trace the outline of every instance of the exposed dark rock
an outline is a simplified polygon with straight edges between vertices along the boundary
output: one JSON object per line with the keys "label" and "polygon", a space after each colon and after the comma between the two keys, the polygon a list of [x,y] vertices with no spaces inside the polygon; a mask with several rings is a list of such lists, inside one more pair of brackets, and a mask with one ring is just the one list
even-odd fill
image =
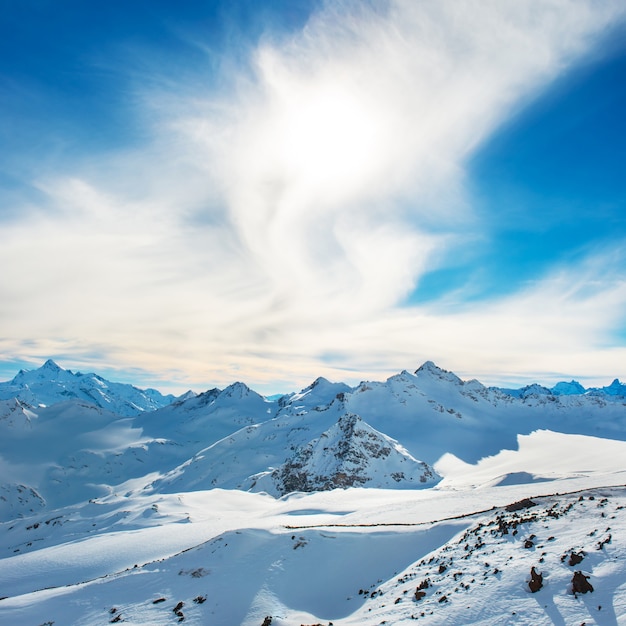
{"label": "exposed dark rock", "polygon": [[574,594],[580,593],[583,594],[589,592],[593,592],[594,590],[593,586],[588,582],[589,576],[585,575],[579,570],[574,573],[572,580],[572,589]]}
{"label": "exposed dark rock", "polygon": [[543,575],[535,570],[535,567],[533,566],[530,573],[531,579],[528,584],[530,591],[534,593],[540,590],[543,586]]}
{"label": "exposed dark rock", "polygon": [[513,512],[529,508],[536,506],[536,503],[531,500],[527,498],[508,505],[504,508],[508,512]]}
{"label": "exposed dark rock", "polygon": [[430,587],[430,579],[425,579],[418,585],[414,594],[414,599],[417,601],[421,600],[422,598],[426,596],[426,592],[424,590]]}
{"label": "exposed dark rock", "polygon": [[[336,424],[303,447],[296,449],[293,455],[271,473],[271,477],[278,491],[282,495],[296,491],[305,492],[333,490],[337,488],[360,487],[372,480],[370,467],[377,458],[386,462],[390,459],[406,463],[407,471],[394,473],[388,477],[395,482],[414,485],[437,481],[437,475],[427,464],[417,461],[396,447],[393,440],[369,426],[356,414],[346,413],[339,418]],[[320,458],[325,458],[324,462],[320,464]]]}
{"label": "exposed dark rock", "polygon": [[582,562],[583,559],[585,555],[585,553],[581,551],[582,552],[576,553],[571,553],[569,558],[568,565],[570,566],[574,566]]}

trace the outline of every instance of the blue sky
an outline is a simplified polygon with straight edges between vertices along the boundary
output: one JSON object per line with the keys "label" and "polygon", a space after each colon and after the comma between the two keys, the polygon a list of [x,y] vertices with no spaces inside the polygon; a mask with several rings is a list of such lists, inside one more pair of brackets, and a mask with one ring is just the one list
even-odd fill
{"label": "blue sky", "polygon": [[490,223],[489,239],[481,249],[473,251],[480,256],[469,266],[442,268],[424,276],[413,297],[416,301],[439,297],[454,285],[462,285],[473,271],[479,272],[480,278],[474,297],[478,298],[519,289],[520,282],[534,280],[557,262],[574,262],[592,249],[606,246],[619,247],[626,234],[626,187],[624,180],[626,157],[626,115],[626,48],[618,45],[625,32],[619,29],[582,67],[572,68],[494,134],[469,162],[468,167],[475,207]]}
{"label": "blue sky", "polygon": [[335,2],[51,2],[1,3],[0,42],[0,378],[9,379],[19,367],[35,367],[51,356],[63,366],[166,389],[201,389],[240,380],[268,393],[299,388],[318,375],[348,381],[384,377],[427,360],[490,384],[520,384],[576,378],[589,385],[626,377],[626,175],[626,11],[621,2],[542,0],[535,2]]}

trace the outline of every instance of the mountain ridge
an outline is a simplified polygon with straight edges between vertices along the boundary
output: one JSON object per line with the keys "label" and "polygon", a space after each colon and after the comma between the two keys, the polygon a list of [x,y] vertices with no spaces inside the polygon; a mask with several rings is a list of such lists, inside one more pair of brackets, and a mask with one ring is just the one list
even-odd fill
{"label": "mountain ridge", "polygon": [[[542,386],[527,386],[525,393],[511,395],[502,389],[486,387],[474,379],[466,381],[428,361],[412,373],[405,370],[381,382],[367,381],[353,387],[319,377],[302,390],[269,400],[241,382],[195,394],[187,393],[158,408],[128,406],[128,397],[142,391],[92,375],[73,374],[50,360],[33,372],[22,372],[0,390],[42,391],[42,395],[63,400],[46,406],[14,397],[0,402],[0,460],[6,469],[2,483],[7,495],[0,499],[0,519],[31,513],[45,503],[46,507],[64,506],[84,498],[99,498],[128,482],[128,489],[167,493],[217,488],[267,491],[277,496],[288,494],[288,487],[322,490],[335,486],[364,485],[371,487],[402,488],[422,487],[418,477],[425,474],[427,487],[438,481],[434,467],[447,454],[469,465],[519,446],[519,437],[540,430],[626,440],[626,415],[624,400],[616,393],[553,394]],[[86,380],[109,394],[108,401],[95,404],[93,394],[86,398],[61,392],[73,390]],[[378,450],[389,449],[396,461],[375,459],[374,447],[366,448],[367,433],[377,440]],[[347,470],[335,461],[340,447],[345,448],[345,458],[360,459]],[[339,435],[349,422],[362,434],[362,438]],[[400,466],[412,468],[403,478]],[[110,408],[125,407],[120,414]],[[306,475],[293,479],[298,470]],[[613,381],[613,391],[622,383]],[[45,391],[47,378],[52,390]]]}
{"label": "mountain ridge", "polygon": [[154,389],[142,389],[126,383],[112,382],[94,373],[85,374],[64,369],[51,359],[47,359],[42,366],[34,370],[20,370],[10,381],[0,382],[0,400],[6,400],[14,397],[33,406],[47,406],[72,398],[90,402],[101,408],[112,410],[120,415],[127,416],[136,415],[144,411],[151,411],[173,403],[177,398],[171,394],[165,395]]}

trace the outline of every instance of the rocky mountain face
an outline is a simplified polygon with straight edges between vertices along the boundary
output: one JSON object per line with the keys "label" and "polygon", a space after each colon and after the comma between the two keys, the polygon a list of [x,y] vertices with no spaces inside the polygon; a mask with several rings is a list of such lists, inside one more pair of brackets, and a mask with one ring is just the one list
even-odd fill
{"label": "rocky mountain face", "polygon": [[415,459],[397,442],[369,426],[358,415],[347,413],[340,417],[336,423],[302,448],[298,450],[279,467],[259,477],[253,489],[279,495],[284,495],[296,491],[306,492],[331,490],[337,488],[374,486],[388,488],[418,488],[435,484],[439,478],[434,470],[426,464]]}

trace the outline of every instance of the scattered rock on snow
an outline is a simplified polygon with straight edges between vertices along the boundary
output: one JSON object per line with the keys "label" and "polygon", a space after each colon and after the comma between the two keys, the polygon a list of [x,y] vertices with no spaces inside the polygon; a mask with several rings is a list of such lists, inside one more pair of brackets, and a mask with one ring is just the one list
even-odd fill
{"label": "scattered rock on snow", "polygon": [[572,589],[575,596],[578,592],[582,594],[589,592],[593,592],[594,590],[593,586],[588,582],[589,576],[585,575],[579,570],[574,573],[572,580]]}
{"label": "scattered rock on snow", "polygon": [[543,575],[535,570],[534,565],[531,569],[531,579],[528,584],[531,592],[534,593],[540,590],[543,586]]}

